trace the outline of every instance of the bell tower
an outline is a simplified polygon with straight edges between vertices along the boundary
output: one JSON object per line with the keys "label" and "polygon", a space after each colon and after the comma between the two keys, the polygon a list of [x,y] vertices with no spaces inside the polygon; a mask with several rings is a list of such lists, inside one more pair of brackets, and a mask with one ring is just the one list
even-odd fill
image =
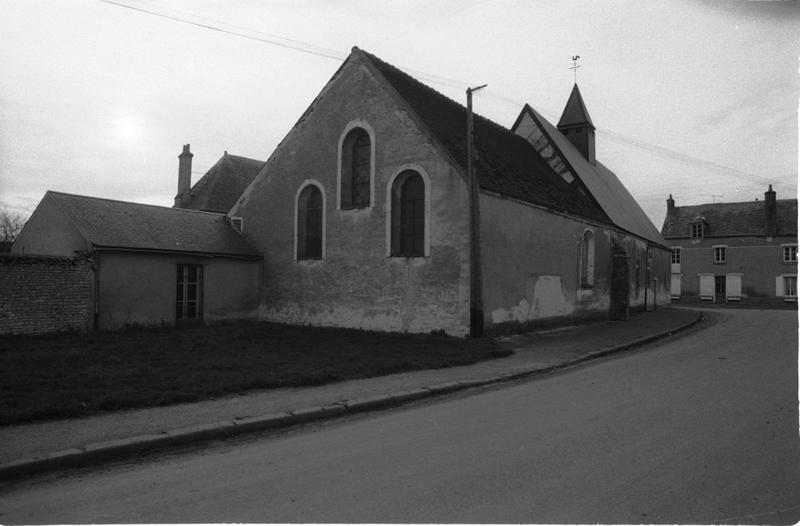
{"label": "bell tower", "polygon": [[558,130],[568,138],[592,165],[596,165],[595,148],[595,129],[587,110],[576,82],[573,88],[557,126]]}

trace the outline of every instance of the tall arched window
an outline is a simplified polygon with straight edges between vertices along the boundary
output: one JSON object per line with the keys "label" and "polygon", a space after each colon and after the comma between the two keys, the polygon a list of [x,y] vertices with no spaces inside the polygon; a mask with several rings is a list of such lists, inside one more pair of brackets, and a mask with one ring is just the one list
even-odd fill
{"label": "tall arched window", "polygon": [[590,288],[593,286],[594,280],[595,251],[595,242],[594,235],[591,230],[584,231],[584,233],[581,245],[581,287]]}
{"label": "tall arched window", "polygon": [[296,256],[298,260],[317,259],[322,259],[323,233],[323,202],[322,193],[316,185],[309,184],[298,194],[297,209],[297,252]]}
{"label": "tall arched window", "polygon": [[347,134],[342,144],[341,159],[341,174],[340,205],[342,209],[362,208],[370,206],[371,190],[370,186],[371,160],[371,144],[369,134],[362,128],[355,128]]}
{"label": "tall arched window", "polygon": [[413,170],[406,170],[397,176],[392,187],[392,233],[391,238],[392,246],[391,255],[401,257],[424,257],[425,251],[425,184],[421,175]]}

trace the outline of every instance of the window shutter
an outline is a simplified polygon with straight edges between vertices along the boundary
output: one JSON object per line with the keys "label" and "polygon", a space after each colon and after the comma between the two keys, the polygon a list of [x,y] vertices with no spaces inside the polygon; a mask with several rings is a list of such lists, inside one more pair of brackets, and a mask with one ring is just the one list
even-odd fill
{"label": "window shutter", "polygon": [[784,278],[781,276],[777,276],[776,279],[776,297],[783,297],[784,295]]}

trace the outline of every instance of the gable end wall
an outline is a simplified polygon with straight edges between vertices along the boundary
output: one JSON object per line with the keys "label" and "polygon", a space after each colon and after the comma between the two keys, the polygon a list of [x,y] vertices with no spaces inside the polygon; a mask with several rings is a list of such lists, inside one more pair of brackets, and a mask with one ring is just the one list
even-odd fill
{"label": "gable end wall", "polygon": [[[404,107],[368,67],[352,56],[325,88],[277,149],[231,213],[244,218],[245,234],[264,256],[260,314],[261,319],[292,323],[351,327],[377,330],[419,332],[442,330],[454,335],[467,334],[469,322],[467,189],[464,180]],[[428,238],[429,256],[422,258],[387,257],[388,207],[387,188],[391,180],[405,168],[417,169],[427,181],[430,212]],[[355,120],[368,123],[374,133],[374,178],[372,206],[357,210],[339,210],[336,201],[337,191],[338,143],[344,129]],[[296,261],[294,240],[296,196],[301,184],[310,179],[322,185],[325,197],[324,260]]]}

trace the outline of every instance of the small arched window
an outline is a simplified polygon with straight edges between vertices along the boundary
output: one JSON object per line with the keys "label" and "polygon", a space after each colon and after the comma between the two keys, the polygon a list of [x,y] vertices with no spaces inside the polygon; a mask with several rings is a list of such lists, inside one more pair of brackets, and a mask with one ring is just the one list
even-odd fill
{"label": "small arched window", "polygon": [[369,134],[362,128],[355,128],[347,134],[342,144],[341,159],[341,174],[340,205],[342,209],[348,209],[361,208],[370,206],[371,188],[371,144]]}
{"label": "small arched window", "polygon": [[392,188],[392,233],[391,238],[392,246],[391,255],[401,257],[424,257],[425,251],[425,184],[421,175],[413,170],[405,170],[396,178]]}
{"label": "small arched window", "polygon": [[322,193],[316,185],[309,184],[298,194],[297,209],[297,252],[296,256],[298,260],[305,260],[322,259],[323,233],[323,202]]}
{"label": "small arched window", "polygon": [[581,287],[586,288],[590,288],[593,286],[594,278],[595,251],[595,242],[594,235],[591,230],[584,231],[584,233],[581,245]]}

